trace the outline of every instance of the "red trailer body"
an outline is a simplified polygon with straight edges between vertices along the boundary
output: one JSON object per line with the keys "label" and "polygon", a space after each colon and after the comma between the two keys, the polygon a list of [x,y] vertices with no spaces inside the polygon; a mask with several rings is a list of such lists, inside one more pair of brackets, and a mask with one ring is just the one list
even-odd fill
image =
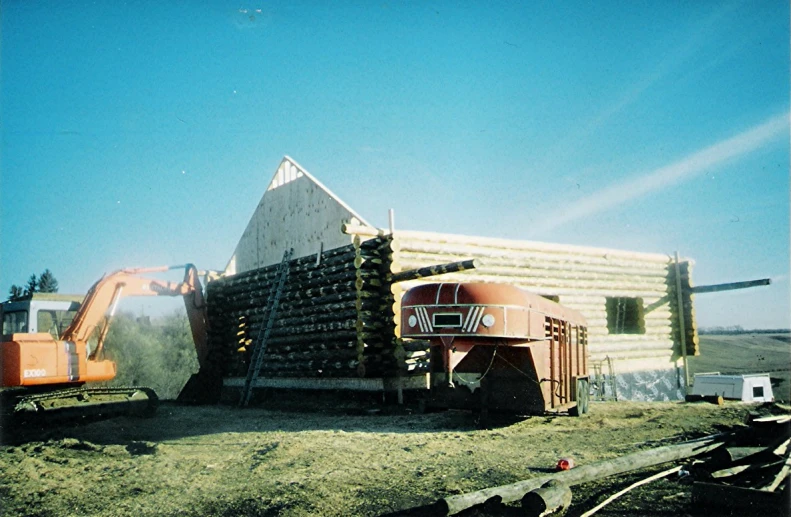
{"label": "red trailer body", "polygon": [[429,404],[448,408],[487,409],[521,414],[568,411],[574,414],[586,413],[588,404],[587,343],[586,321],[581,314],[542,297],[511,285],[478,283],[430,283],[411,288],[402,298],[402,338],[427,339],[431,345],[430,397]]}

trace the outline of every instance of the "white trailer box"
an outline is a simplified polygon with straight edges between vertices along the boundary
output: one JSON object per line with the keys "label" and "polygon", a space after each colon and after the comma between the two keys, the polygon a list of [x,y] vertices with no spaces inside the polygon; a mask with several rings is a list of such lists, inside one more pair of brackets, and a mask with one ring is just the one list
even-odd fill
{"label": "white trailer box", "polygon": [[721,396],[725,399],[740,400],[744,402],[772,402],[774,399],[769,374],[722,375],[717,372],[713,373],[704,373],[695,375],[692,395],[713,396]]}

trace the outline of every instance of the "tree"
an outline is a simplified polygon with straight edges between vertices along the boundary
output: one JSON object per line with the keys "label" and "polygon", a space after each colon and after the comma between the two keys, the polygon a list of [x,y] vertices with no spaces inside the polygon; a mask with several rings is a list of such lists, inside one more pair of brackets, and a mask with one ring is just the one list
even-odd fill
{"label": "tree", "polygon": [[50,293],[57,293],[59,288],[57,279],[49,269],[45,269],[43,273],[38,277],[34,274],[29,277],[27,284],[23,287],[13,284],[9,291],[9,301],[19,301],[31,298],[35,292]]}
{"label": "tree", "polygon": [[24,288],[16,285],[12,285],[9,291],[9,300],[13,302],[14,301],[19,301],[24,299],[25,295]]}
{"label": "tree", "polygon": [[113,318],[105,343],[104,351],[107,357],[117,363],[117,376],[107,383],[112,386],[147,386],[153,388],[161,399],[175,399],[190,376],[198,371],[198,362],[186,313],[177,312],[149,325],[140,325],[132,314],[120,313]]}
{"label": "tree", "polygon": [[38,291],[38,280],[35,274],[30,276],[25,287],[25,296],[30,297],[36,292]]}
{"label": "tree", "polygon": [[38,282],[38,291],[44,293],[58,293],[58,282],[57,280],[49,269],[45,269],[43,273],[40,276]]}

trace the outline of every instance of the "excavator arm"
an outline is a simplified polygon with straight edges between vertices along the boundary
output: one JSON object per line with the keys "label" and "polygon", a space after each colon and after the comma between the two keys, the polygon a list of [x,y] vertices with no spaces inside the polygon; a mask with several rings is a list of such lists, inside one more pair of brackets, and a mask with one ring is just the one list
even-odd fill
{"label": "excavator arm", "polygon": [[[122,296],[183,296],[197,354],[200,366],[204,365],[207,353],[207,330],[205,300],[203,294],[198,272],[193,264],[181,266],[125,269],[116,271],[104,276],[91,287],[71,324],[59,338],[63,341],[76,341],[87,342],[97,327],[101,325],[96,347],[91,351],[89,359],[96,359],[103,349],[104,342],[111,320],[115,313],[119,301]],[[182,282],[177,283],[147,278],[139,275],[160,272],[182,268],[186,271]]]}

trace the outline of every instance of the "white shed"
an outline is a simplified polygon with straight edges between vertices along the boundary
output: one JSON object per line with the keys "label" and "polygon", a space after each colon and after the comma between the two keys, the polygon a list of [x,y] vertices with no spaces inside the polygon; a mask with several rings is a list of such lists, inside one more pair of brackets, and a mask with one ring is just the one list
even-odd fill
{"label": "white shed", "polygon": [[722,375],[718,372],[695,374],[692,395],[711,396],[721,396],[725,399],[738,400],[745,402],[773,402],[774,398],[769,375],[765,374]]}

